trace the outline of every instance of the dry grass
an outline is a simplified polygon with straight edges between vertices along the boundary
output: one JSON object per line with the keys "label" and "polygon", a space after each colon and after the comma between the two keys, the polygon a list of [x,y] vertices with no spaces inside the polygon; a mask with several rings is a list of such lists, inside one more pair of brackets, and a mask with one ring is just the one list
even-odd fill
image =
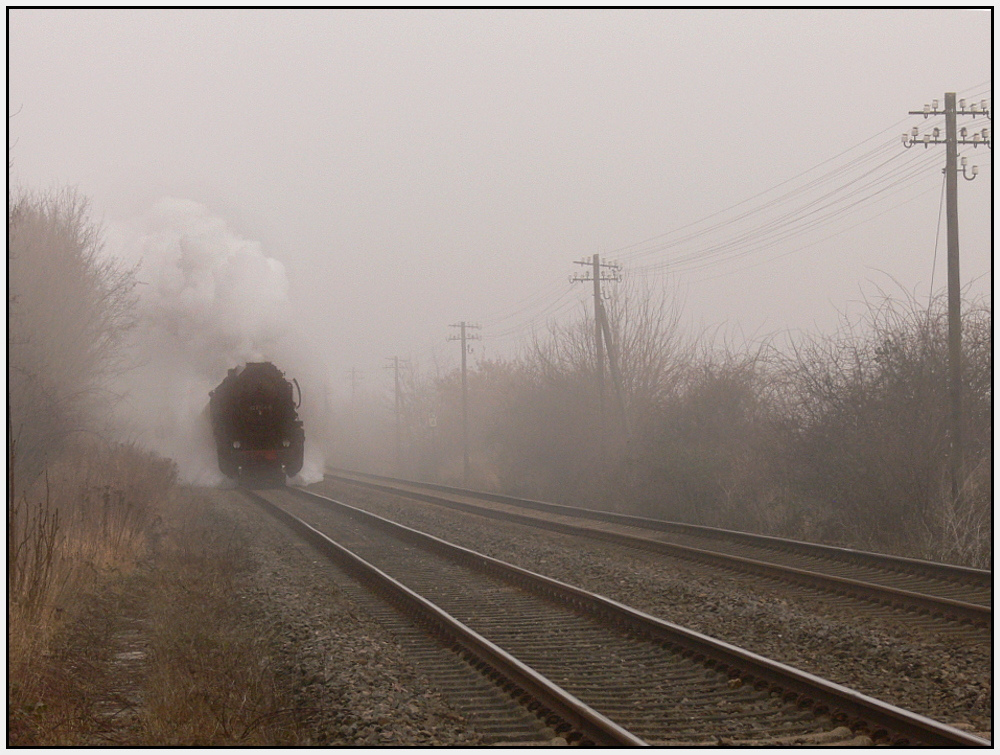
{"label": "dry grass", "polygon": [[28,624],[33,634],[47,626],[54,613],[59,613],[101,573],[130,569],[145,550],[145,527],[176,478],[172,463],[127,446],[105,447],[94,445],[78,448],[73,455],[49,467],[42,476],[23,488],[9,479],[8,518],[8,611]]}
{"label": "dry grass", "polygon": [[958,501],[952,501],[949,491],[942,491],[939,504],[934,511],[934,519],[925,532],[923,546],[923,556],[928,559],[960,564],[982,569],[992,569],[992,507],[993,497],[992,476],[992,455],[982,461],[965,477]]}
{"label": "dry grass", "polygon": [[236,621],[239,606],[231,590],[240,571],[239,545],[216,542],[191,510],[179,506],[173,464],[132,447],[88,441],[110,411],[107,379],[126,367],[120,345],[135,321],[135,271],[103,253],[100,228],[90,221],[87,200],[70,190],[46,195],[17,194],[8,201],[8,586],[8,746],[183,743],[252,743],[259,732],[284,742],[265,722],[280,719],[263,669],[252,662],[259,650],[251,623]]}
{"label": "dry grass", "polygon": [[59,670],[51,668],[57,635],[81,611],[81,596],[91,593],[112,576],[130,571],[145,551],[145,529],[152,514],[174,481],[173,464],[128,447],[82,446],[30,484],[22,487],[11,477],[8,481],[7,533],[8,539],[8,692],[9,696],[8,743],[34,740],[40,711],[53,711],[53,685],[58,688]]}
{"label": "dry grass", "polygon": [[298,744],[297,732],[306,712],[295,710],[291,695],[274,666],[275,646],[281,639],[261,632],[252,607],[243,602],[255,565],[249,558],[247,545],[230,523],[214,514],[202,499],[179,498],[169,518],[172,524],[159,546],[158,567],[148,584],[149,663],[145,671],[146,687],[139,739],[129,744],[187,746],[249,746]]}
{"label": "dry grass", "polygon": [[306,712],[296,711],[272,659],[277,638],[262,633],[250,607],[242,600],[255,567],[239,534],[198,496],[174,485],[172,464],[129,448],[89,449],[53,468],[29,490],[17,491],[8,503],[8,746],[75,746],[99,744],[145,746],[295,745]]}

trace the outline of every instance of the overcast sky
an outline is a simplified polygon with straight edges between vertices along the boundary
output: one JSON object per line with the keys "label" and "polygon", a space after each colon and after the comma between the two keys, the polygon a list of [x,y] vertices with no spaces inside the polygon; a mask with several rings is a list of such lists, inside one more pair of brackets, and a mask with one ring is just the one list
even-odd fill
{"label": "overcast sky", "polygon": [[[691,327],[717,326],[752,337],[790,330],[833,330],[838,314],[875,286],[925,296],[945,283],[943,226],[935,255],[945,148],[903,148],[900,133],[944,123],[906,115],[948,91],[992,105],[991,13],[953,10],[698,11],[8,11],[8,129],[13,185],[38,190],[72,185],[90,199],[113,252],[134,255],[128,229],[146,228],[169,197],[281,264],[261,267],[270,275],[283,266],[294,324],[325,364],[337,390],[345,389],[350,368],[360,369],[373,387],[387,380],[386,357],[458,363],[449,325],[464,320],[484,326],[477,356],[505,354],[535,328],[582,312],[591,288],[567,280],[583,270],[573,261],[595,253],[621,261],[627,275],[677,292]],[[959,186],[963,283],[991,291],[991,151],[963,149],[980,176]],[[992,122],[966,119],[971,130]]]}

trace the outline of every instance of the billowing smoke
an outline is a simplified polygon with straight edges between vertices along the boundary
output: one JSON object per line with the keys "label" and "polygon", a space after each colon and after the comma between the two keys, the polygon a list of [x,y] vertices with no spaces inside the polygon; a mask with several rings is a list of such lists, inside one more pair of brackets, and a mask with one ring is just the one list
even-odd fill
{"label": "billowing smoke", "polygon": [[223,483],[207,417],[208,393],[223,380],[228,369],[252,361],[270,361],[301,386],[303,400],[299,412],[306,431],[305,466],[293,482],[303,484],[321,479],[324,465],[325,405],[324,370],[309,355],[301,335],[294,332],[288,281],[283,264],[265,254],[257,242],[240,237],[202,204],[180,199],[164,199],[128,230],[117,229],[124,256],[139,258],[140,319],[131,352],[133,366],[124,374],[118,420],[132,439],[176,461],[185,481],[206,486]]}

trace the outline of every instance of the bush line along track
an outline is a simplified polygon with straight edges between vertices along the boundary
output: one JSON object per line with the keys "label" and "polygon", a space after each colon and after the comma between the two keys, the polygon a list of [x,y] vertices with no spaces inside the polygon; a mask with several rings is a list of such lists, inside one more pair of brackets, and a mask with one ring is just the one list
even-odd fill
{"label": "bush line along track", "polygon": [[[363,473],[337,471],[328,475],[330,479],[441,505],[473,513],[573,535],[594,538],[751,573],[976,626],[992,627],[992,573],[982,570],[688,524],[657,520],[425,483],[406,481]],[[697,538],[708,542],[707,547],[695,547],[600,527],[614,525]],[[557,520],[492,508],[487,503],[538,511],[563,519]],[[729,543],[729,548],[753,554],[754,558],[715,550],[719,541]],[[569,517],[599,522],[590,526],[565,521]],[[956,594],[970,599],[955,599]]]}
{"label": "bush line along track", "polygon": [[[717,743],[728,740],[735,743],[816,742],[844,725],[880,741],[939,746],[987,746],[988,741],[884,703],[857,692],[651,616],[602,597],[472,551],[316,494],[289,488],[290,493],[324,507],[324,516],[335,510],[368,528],[360,540],[380,558],[395,562],[391,568],[450,606],[452,613],[464,612],[486,634],[502,637],[511,652],[463,626],[461,622],[289,512],[258,494],[247,493],[359,579],[410,611],[420,611],[424,623],[506,691],[543,716],[570,740],[606,745]],[[523,654],[561,683],[556,685],[510,653]],[[459,575],[454,565],[420,563],[429,551],[465,569]],[[393,542],[373,542],[371,528],[390,533]],[[350,537],[346,527],[337,526],[338,536]]]}

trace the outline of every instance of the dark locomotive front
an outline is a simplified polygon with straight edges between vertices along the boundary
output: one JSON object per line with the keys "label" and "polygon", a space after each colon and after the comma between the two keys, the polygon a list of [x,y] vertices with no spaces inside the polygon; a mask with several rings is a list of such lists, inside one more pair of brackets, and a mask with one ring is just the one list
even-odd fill
{"label": "dark locomotive front", "polygon": [[220,385],[210,393],[209,410],[217,450],[219,469],[228,477],[245,482],[283,483],[286,476],[294,476],[302,469],[304,454],[304,429],[296,411],[297,405],[293,397],[293,386],[271,362],[249,362],[244,367],[231,369]]}

